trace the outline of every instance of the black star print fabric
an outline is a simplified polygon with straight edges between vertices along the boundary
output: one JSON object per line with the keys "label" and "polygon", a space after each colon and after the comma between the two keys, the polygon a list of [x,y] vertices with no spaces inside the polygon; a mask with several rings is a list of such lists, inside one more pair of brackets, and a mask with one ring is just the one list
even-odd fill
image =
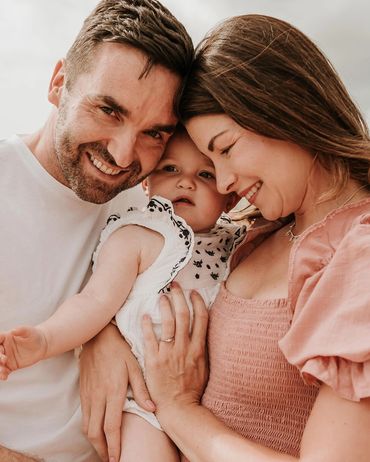
{"label": "black star print fabric", "polygon": [[[147,227],[161,233],[165,239],[165,247],[153,265],[155,269],[151,268],[151,276],[145,275],[146,271],[137,279],[146,279],[145,290],[153,290],[157,293],[169,293],[169,283],[175,278],[185,290],[209,288],[216,288],[225,279],[227,268],[227,262],[231,253],[244,238],[246,229],[232,224],[230,218],[226,215],[222,216],[210,232],[195,235],[183,219],[174,214],[171,202],[159,196],[154,196],[142,212],[132,207],[128,210],[126,215],[122,217],[116,214],[111,216],[101,236],[101,241],[93,257],[95,261],[102,244],[113,231],[128,224],[135,224]],[[145,285],[139,284],[143,289]]]}

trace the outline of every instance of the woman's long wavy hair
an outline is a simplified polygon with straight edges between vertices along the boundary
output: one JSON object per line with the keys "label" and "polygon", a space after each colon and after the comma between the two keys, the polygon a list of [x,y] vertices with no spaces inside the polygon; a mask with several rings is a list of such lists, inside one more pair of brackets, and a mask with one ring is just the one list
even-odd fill
{"label": "woman's long wavy hair", "polygon": [[333,197],[343,189],[350,178],[369,190],[370,144],[369,132],[365,120],[352,100],[339,77],[329,61],[312,41],[293,26],[279,19],[261,15],[244,15],[227,19],[207,35],[198,46],[188,82],[181,100],[180,111],[184,123],[194,116],[223,113],[229,116],[244,128],[268,137],[293,142],[309,151],[331,173],[332,185],[324,198]]}

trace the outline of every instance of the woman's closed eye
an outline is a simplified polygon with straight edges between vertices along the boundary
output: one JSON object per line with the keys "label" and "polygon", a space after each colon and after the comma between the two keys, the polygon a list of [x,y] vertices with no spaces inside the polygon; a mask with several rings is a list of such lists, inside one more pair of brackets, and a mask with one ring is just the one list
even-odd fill
{"label": "woman's closed eye", "polygon": [[229,154],[230,151],[235,144],[235,142],[222,149],[220,149],[220,154],[225,156]]}

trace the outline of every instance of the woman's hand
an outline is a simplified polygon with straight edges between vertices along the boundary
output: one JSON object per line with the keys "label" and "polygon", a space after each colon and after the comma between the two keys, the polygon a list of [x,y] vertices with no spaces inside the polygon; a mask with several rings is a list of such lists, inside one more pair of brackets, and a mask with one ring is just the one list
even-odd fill
{"label": "woman's hand", "polygon": [[208,372],[206,356],[206,338],[208,319],[208,314],[202,298],[198,293],[193,292],[191,297],[194,313],[193,326],[189,334],[190,318],[189,309],[182,291],[177,283],[172,283],[171,293],[172,302],[164,295],[161,300],[162,328],[162,336],[159,342],[156,338],[149,315],[143,317],[143,327],[145,350],[146,378],[148,388],[157,408],[157,414],[160,420],[161,410],[174,403],[198,404],[202,395],[208,376]]}
{"label": "woman's hand", "polygon": [[108,455],[118,461],[120,453],[120,446],[122,413],[128,385],[130,383],[136,402],[142,407],[153,412],[155,407],[150,398],[139,366],[136,359],[133,355],[129,346],[124,340],[115,325],[110,324],[84,346],[80,358],[80,382],[81,404],[83,416],[83,430],[103,461],[108,461]]}

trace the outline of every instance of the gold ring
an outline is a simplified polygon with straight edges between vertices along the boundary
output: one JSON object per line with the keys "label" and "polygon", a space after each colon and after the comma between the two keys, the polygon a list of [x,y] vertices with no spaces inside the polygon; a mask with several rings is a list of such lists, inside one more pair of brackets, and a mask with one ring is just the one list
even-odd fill
{"label": "gold ring", "polygon": [[170,343],[174,341],[175,337],[174,336],[166,339],[160,339],[161,342]]}

